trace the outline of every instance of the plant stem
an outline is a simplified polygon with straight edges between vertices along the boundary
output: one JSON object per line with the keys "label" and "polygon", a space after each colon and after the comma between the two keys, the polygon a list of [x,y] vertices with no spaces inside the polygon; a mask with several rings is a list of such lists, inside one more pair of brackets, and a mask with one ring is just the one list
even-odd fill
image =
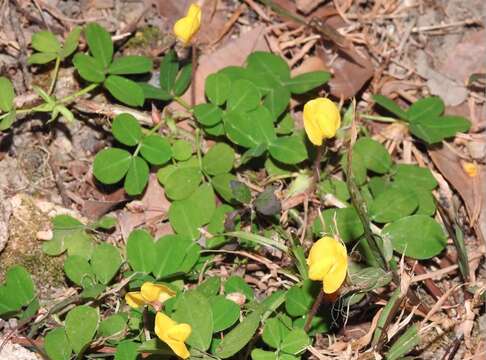
{"label": "plant stem", "polygon": [[57,56],[54,69],[53,70],[52,74],[52,78],[50,86],[49,85],[48,95],[51,95],[54,89],[57,79],[60,65],[61,59],[59,56]]}
{"label": "plant stem", "polygon": [[316,182],[320,182],[320,168],[322,156],[322,154],[325,148],[324,149],[324,145],[321,145],[317,147],[317,151],[316,156],[314,163],[314,176],[313,183],[316,184],[318,183]]}
{"label": "plant stem", "polygon": [[192,109],[190,105],[184,100],[180,97],[176,96],[174,96],[174,100],[187,110],[190,111],[192,111]]}
{"label": "plant stem", "polygon": [[91,91],[100,85],[99,83],[93,83],[88,86],[80,90],[75,93],[70,95],[63,98],[58,101],[60,103],[68,103],[72,101],[76,98],[90,92]]}
{"label": "plant stem", "polygon": [[324,292],[321,288],[320,291],[315,300],[309,313],[308,314],[304,327],[304,331],[308,332],[311,326],[312,321],[323,301],[324,297]]}
{"label": "plant stem", "polygon": [[381,116],[364,114],[360,113],[359,115],[360,117],[368,120],[372,120],[381,122],[390,123],[397,122],[397,119],[391,117],[387,117]]}

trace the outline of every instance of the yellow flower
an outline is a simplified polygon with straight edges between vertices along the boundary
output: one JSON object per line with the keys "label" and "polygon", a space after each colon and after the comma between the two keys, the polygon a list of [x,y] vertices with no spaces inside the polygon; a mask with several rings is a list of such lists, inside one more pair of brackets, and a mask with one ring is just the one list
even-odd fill
{"label": "yellow flower", "polygon": [[190,335],[192,330],[191,326],[189,324],[181,323],[179,324],[168,316],[160,312],[157,312],[155,320],[155,331],[156,335],[172,349],[177,356],[184,359],[188,358],[190,354],[185,344],[185,342]]}
{"label": "yellow flower", "polygon": [[167,286],[160,284],[156,284],[149,282],[145,282],[142,286],[140,292],[130,292],[125,295],[125,299],[127,303],[130,307],[137,308],[147,304],[156,303],[154,302],[162,303],[175,295],[175,292]]}
{"label": "yellow flower", "polygon": [[323,281],[323,292],[329,294],[336,292],[343,283],[346,277],[348,264],[346,247],[339,241],[332,237],[324,237],[314,243],[310,250],[307,262],[309,269],[309,278],[312,280],[316,280]]}
{"label": "yellow flower", "polygon": [[334,137],[341,123],[341,116],[338,107],[330,100],[326,98],[317,98],[307,102],[304,107],[303,113],[304,125],[305,130],[310,141],[315,145],[320,146],[324,139]]}
{"label": "yellow flower", "polygon": [[186,16],[180,19],[174,24],[173,31],[176,36],[184,45],[188,45],[192,38],[198,31],[200,27],[201,21],[201,7],[196,4],[191,4],[186,14]]}
{"label": "yellow flower", "polygon": [[471,177],[476,177],[478,173],[478,168],[476,164],[469,162],[463,162],[462,165],[463,169],[468,176]]}

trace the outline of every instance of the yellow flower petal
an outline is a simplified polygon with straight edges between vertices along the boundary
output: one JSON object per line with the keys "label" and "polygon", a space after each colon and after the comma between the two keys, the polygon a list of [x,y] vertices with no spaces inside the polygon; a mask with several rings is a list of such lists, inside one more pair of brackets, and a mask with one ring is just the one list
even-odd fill
{"label": "yellow flower petal", "polygon": [[192,329],[190,325],[183,323],[176,325],[172,327],[167,331],[167,335],[174,340],[179,341],[185,342],[190,335],[192,331]]}
{"label": "yellow flower petal", "polygon": [[173,350],[175,354],[184,359],[188,358],[190,354],[184,342],[190,335],[192,330],[189,324],[179,324],[175,321],[165,314],[158,312],[155,319],[155,332],[158,337],[164,342]]}
{"label": "yellow flower petal", "polygon": [[200,27],[201,21],[201,9],[199,5],[195,4],[191,4],[187,12],[186,16],[178,20],[174,25],[173,29],[174,33],[178,39],[186,45],[190,42],[192,38],[198,31]]}
{"label": "yellow flower petal", "polygon": [[345,266],[341,258],[341,260],[333,266],[323,279],[323,289],[324,293],[329,294],[336,292],[341,286],[345,280],[347,273],[347,259],[345,259],[346,263]]}
{"label": "yellow flower petal", "polygon": [[326,98],[317,98],[312,100],[311,100],[305,104],[303,113],[304,125],[305,130],[310,141],[317,146],[321,146],[324,139],[334,137],[341,124],[341,118],[338,107],[330,100]]}
{"label": "yellow flower petal", "polygon": [[169,338],[169,339],[162,340],[172,349],[172,350],[176,355],[183,359],[186,359],[190,357],[190,353],[187,348],[184,342],[181,342],[173,340]]}
{"label": "yellow flower petal", "polygon": [[160,284],[156,284],[149,282],[145,282],[141,288],[141,293],[144,300],[149,303],[153,302],[158,301],[162,303],[171,297],[175,295],[175,292],[167,286]]}
{"label": "yellow flower petal", "polygon": [[145,303],[145,302],[140,292],[128,292],[125,296],[125,300],[128,305],[133,308],[138,308],[142,307]]}

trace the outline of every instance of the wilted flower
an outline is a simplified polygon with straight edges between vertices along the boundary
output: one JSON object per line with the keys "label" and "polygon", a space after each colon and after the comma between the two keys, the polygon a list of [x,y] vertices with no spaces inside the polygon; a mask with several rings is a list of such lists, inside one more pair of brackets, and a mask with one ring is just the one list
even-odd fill
{"label": "wilted flower", "polygon": [[190,354],[185,344],[185,342],[190,335],[192,330],[191,325],[183,323],[178,323],[163,313],[157,312],[155,320],[155,331],[156,335],[172,349],[176,355],[184,359],[188,358]]}
{"label": "wilted flower", "polygon": [[157,303],[161,304],[171,297],[175,296],[175,292],[167,286],[160,284],[155,284],[150,282],[146,282],[141,286],[141,291],[137,292],[130,292],[125,295],[125,299],[127,303],[130,307],[137,308],[147,304],[152,304]]}
{"label": "wilted flower", "polygon": [[343,283],[346,277],[348,264],[346,247],[338,240],[332,237],[328,237],[326,236],[314,243],[310,250],[307,262],[309,269],[309,278],[312,280],[316,280],[323,281],[323,292],[329,294],[336,292]]}
{"label": "wilted flower", "polygon": [[191,4],[186,14],[186,16],[180,19],[174,24],[173,31],[176,36],[184,45],[188,45],[192,38],[198,31],[200,27],[201,21],[201,7],[196,4]]}
{"label": "wilted flower", "polygon": [[334,137],[341,123],[341,118],[339,110],[335,103],[326,98],[317,98],[307,102],[304,107],[303,113],[304,125],[305,130],[310,141],[315,145],[320,146],[324,139]]}
{"label": "wilted flower", "polygon": [[478,173],[478,168],[476,164],[469,162],[463,162],[462,165],[463,169],[468,176],[471,177],[476,177]]}

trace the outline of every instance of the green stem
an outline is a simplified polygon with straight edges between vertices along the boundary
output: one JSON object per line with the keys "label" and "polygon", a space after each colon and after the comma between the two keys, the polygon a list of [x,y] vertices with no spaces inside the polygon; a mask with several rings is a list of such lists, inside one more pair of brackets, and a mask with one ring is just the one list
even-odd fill
{"label": "green stem", "polygon": [[61,59],[59,56],[56,59],[55,66],[52,73],[52,78],[50,86],[49,85],[48,95],[51,95],[54,89],[57,79],[60,65]]}
{"label": "green stem", "polygon": [[174,96],[174,100],[187,110],[190,111],[192,111],[192,109],[190,105],[184,100],[180,97],[176,96]]}
{"label": "green stem", "polygon": [[88,93],[100,85],[99,83],[93,83],[88,86],[80,90],[75,93],[70,95],[63,98],[58,101],[60,103],[68,103],[72,101],[76,98]]}
{"label": "green stem", "polygon": [[397,119],[389,117],[380,116],[376,115],[372,115],[364,114],[360,113],[359,115],[360,117],[368,120],[372,120],[381,122],[390,123],[397,122]]}

